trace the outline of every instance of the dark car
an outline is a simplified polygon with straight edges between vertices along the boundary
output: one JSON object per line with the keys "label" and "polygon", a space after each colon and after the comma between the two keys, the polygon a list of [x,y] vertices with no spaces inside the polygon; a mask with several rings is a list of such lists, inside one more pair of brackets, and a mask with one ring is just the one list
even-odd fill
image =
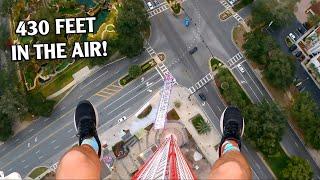
{"label": "dark car", "polygon": [[200,93],[199,96],[201,100],[206,101],[206,98],[204,94],[202,93]]}
{"label": "dark car", "polygon": [[296,29],[302,34],[304,34],[307,30],[304,28],[300,27]]}
{"label": "dark car", "polygon": [[299,50],[295,55],[296,57],[300,57],[302,54],[301,50],[300,52]]}
{"label": "dark car", "polygon": [[297,49],[297,47],[294,43],[289,49],[291,52]]}
{"label": "dark car", "polygon": [[305,56],[303,55],[297,58],[299,61],[303,61],[305,58]]}
{"label": "dark car", "polygon": [[190,51],[189,49],[189,54],[191,54],[191,55],[195,53],[198,49],[199,48],[196,47],[192,48]]}

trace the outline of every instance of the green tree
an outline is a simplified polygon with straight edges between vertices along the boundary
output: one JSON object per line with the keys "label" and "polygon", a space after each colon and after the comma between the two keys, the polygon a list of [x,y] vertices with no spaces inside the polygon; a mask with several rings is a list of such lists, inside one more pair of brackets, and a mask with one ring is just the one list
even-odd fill
{"label": "green tree", "polygon": [[300,93],[295,99],[293,106],[291,108],[291,114],[293,118],[297,121],[298,125],[302,130],[304,134],[304,138],[307,144],[312,146],[313,148],[320,149],[320,128],[319,130],[320,124],[320,111],[317,105],[310,95],[311,94],[305,93]]}
{"label": "green tree", "polygon": [[13,134],[12,129],[12,119],[7,115],[0,112],[0,141],[5,141]]}
{"label": "green tree", "polygon": [[309,163],[304,159],[295,156],[291,158],[286,168],[281,171],[281,174],[283,179],[294,180],[308,180],[312,179],[313,175],[312,169]]}
{"label": "green tree", "polygon": [[7,15],[11,14],[11,9],[13,5],[14,1],[12,0],[3,0],[0,7],[1,9],[0,14],[3,16],[7,16]]}
{"label": "green tree", "polygon": [[119,36],[118,40],[119,48],[119,52],[123,55],[128,56],[126,57],[130,58],[134,57],[140,54],[143,50],[143,44],[144,40],[141,34],[139,33],[133,33],[129,36],[123,35]]}
{"label": "green tree", "polygon": [[3,25],[0,25],[0,49],[5,50],[7,47],[7,43],[9,39],[9,33],[7,27],[3,27]]}
{"label": "green tree", "polygon": [[142,70],[140,66],[138,65],[131,65],[133,66],[129,67],[129,76],[132,78],[136,78],[140,75],[142,74]]}
{"label": "green tree", "polygon": [[309,22],[311,26],[315,26],[315,25],[319,24],[320,20],[320,16],[318,15],[309,15],[308,18],[308,24]]}
{"label": "green tree", "polygon": [[231,73],[230,73],[228,69],[224,68],[220,68],[218,74],[217,73],[217,78],[220,83],[220,90],[222,94],[222,95],[228,104],[231,105],[236,106],[242,109],[251,103],[250,102],[250,101],[245,93],[238,84],[235,80]]}
{"label": "green tree", "polygon": [[277,88],[285,90],[286,89],[290,86],[293,81],[295,72],[295,66],[294,66],[292,58],[286,55],[279,51],[274,51],[270,61],[264,73],[266,78],[270,84]]}
{"label": "green tree", "polygon": [[46,100],[46,99],[42,94],[38,92],[39,93],[29,94],[27,96],[27,101],[30,113],[31,113],[37,116],[43,116],[48,117],[50,116],[54,106],[55,102],[56,101],[50,100]]}
{"label": "green tree", "polygon": [[267,102],[265,101],[258,105],[251,105],[246,107],[244,111],[243,110],[246,123],[245,128],[245,138],[253,145],[257,148],[263,153],[267,155],[272,155],[277,151],[277,147],[281,139],[285,125],[286,119],[281,110],[272,102]]}
{"label": "green tree", "polygon": [[253,31],[246,34],[245,38],[246,42],[242,45],[245,51],[246,56],[253,61],[257,63],[262,65],[266,65],[268,62],[268,58],[269,52],[278,47],[274,41],[271,36],[265,34],[258,29],[258,30]]}
{"label": "green tree", "polygon": [[272,0],[257,0],[253,3],[252,10],[252,18],[251,25],[254,26],[265,26],[269,25],[270,22],[273,22],[273,26],[281,26],[289,24],[293,20],[294,16],[293,12],[295,4],[295,3],[289,0],[282,1]]}
{"label": "green tree", "polygon": [[150,24],[147,13],[144,7],[144,4],[142,0],[124,0],[123,5],[119,12],[116,22],[116,31],[118,34],[118,42],[117,42],[119,49],[120,53],[130,58],[135,56],[139,54],[143,51],[144,33],[149,30]]}

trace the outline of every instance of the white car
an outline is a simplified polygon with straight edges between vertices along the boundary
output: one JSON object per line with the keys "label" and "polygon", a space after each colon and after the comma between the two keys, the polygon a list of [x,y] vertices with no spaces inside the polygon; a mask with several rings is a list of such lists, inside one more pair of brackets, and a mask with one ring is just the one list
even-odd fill
{"label": "white car", "polygon": [[228,1],[230,5],[234,5],[235,4],[237,0],[228,0]]}
{"label": "white car", "polygon": [[148,3],[147,1],[147,4],[150,10],[154,9],[154,8],[153,4],[149,1]]}
{"label": "white car", "polygon": [[243,73],[245,72],[245,69],[240,65],[242,64],[238,64],[237,66],[240,72]]}
{"label": "white car", "polygon": [[118,123],[120,123],[126,120],[127,118],[128,117],[124,116],[118,120]]}
{"label": "white car", "polygon": [[293,33],[289,33],[289,37],[294,41],[296,41],[296,37]]}

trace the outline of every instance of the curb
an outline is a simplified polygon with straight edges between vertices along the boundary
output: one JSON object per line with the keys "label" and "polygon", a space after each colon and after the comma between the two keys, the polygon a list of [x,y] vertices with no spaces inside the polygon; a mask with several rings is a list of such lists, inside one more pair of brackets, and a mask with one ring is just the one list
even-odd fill
{"label": "curb", "polygon": [[263,162],[265,166],[273,177],[273,179],[277,179],[277,178],[267,163],[264,159],[261,153],[260,152],[256,152],[261,161]]}

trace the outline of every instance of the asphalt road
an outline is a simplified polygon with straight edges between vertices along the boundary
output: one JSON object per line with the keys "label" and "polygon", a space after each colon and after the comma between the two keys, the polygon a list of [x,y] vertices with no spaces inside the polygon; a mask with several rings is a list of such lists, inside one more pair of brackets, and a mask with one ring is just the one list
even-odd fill
{"label": "asphalt road", "polygon": [[[180,84],[194,84],[208,73],[209,73],[208,62],[210,55],[211,55],[210,50],[205,47],[207,45],[202,40],[201,36],[194,38],[193,35],[201,34],[196,27],[200,25],[200,29],[207,24],[201,21],[193,27],[195,31],[191,28],[186,32],[182,26],[182,23],[170,14],[170,12],[166,12],[152,18],[152,24],[157,24],[158,29],[161,31],[165,39],[169,42],[166,47],[167,47],[175,53],[176,59],[182,59],[180,63],[184,69],[179,73],[188,74],[189,79],[180,78],[181,76],[178,72],[173,74]],[[218,118],[221,114],[225,107],[218,94],[217,88],[215,87],[214,83],[208,83],[200,92],[204,93],[207,97],[207,103],[204,108],[204,110],[217,129],[219,128]],[[264,165],[251,148],[244,146],[244,152],[249,160],[254,171],[255,178],[269,179],[273,178]],[[197,7],[192,7],[191,0],[184,3],[185,12],[189,9],[197,9]],[[197,46],[199,50],[193,55],[189,55],[188,50],[193,46]],[[223,48],[216,50],[223,56],[228,56]],[[197,20],[197,15],[201,17],[201,13],[197,14],[197,10],[196,12],[187,12],[190,17],[192,13],[196,14],[193,20]],[[202,36],[214,33],[208,32],[208,28],[204,28],[205,31]],[[218,43],[213,41],[213,45],[219,45]],[[210,41],[209,37],[202,37]],[[166,63],[170,63],[170,59],[167,59]],[[220,44],[220,48],[224,46],[224,44]],[[200,107],[203,103],[199,103]],[[234,52],[237,52],[236,48]]]}
{"label": "asphalt road", "polygon": [[[44,164],[48,166],[52,165],[52,161],[47,160],[69,147],[76,142],[74,125],[73,124],[73,116],[75,105],[71,105],[63,109],[57,108],[52,117],[37,120],[36,122],[4,144],[0,146],[1,152],[0,165],[1,169],[7,173],[15,171],[19,172],[23,177],[34,167],[41,164]],[[101,69],[102,72],[98,72],[76,87],[69,95],[73,94],[75,90],[78,94],[76,97],[67,101],[68,97],[63,101],[76,103],[81,99],[88,99],[96,106],[99,113],[100,124],[98,132],[102,132],[117,124],[117,120],[125,115],[129,117],[137,111],[153,94],[146,90],[150,89],[154,92],[158,91],[163,84],[161,77],[157,70],[154,69],[142,76],[146,79],[142,84],[140,79],[139,79],[131,83],[109,99],[105,99],[102,97],[95,96],[94,93],[114,81],[114,78],[118,78],[122,74],[113,74],[117,77],[111,75],[107,78],[98,78],[100,73],[107,72],[105,69]],[[84,91],[78,92],[82,86],[94,81],[92,84],[101,84],[98,86],[90,86],[93,92],[88,92]],[[151,85],[147,86],[147,82],[152,83]],[[141,61],[146,60],[141,57]],[[82,96],[82,98],[77,98],[77,96]],[[45,164],[46,161],[51,163]],[[108,67],[112,69],[116,67]],[[135,107],[131,105],[135,103]]]}

